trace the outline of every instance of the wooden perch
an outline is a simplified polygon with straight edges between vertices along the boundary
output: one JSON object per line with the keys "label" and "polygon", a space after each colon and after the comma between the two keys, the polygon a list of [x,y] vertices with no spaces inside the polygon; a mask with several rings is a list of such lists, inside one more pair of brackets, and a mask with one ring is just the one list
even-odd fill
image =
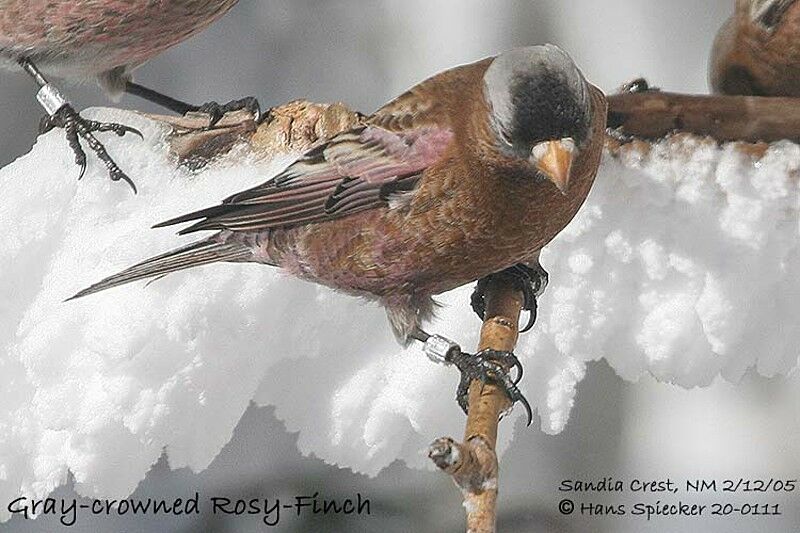
{"label": "wooden perch", "polygon": [[800,98],[708,95],[689,95],[649,90],[644,92],[624,93],[609,96],[608,128],[622,134],[651,140],[660,138],[677,131],[711,136],[718,141],[770,142],[782,139],[800,141]]}
{"label": "wooden perch", "polygon": [[[467,533],[494,533],[496,529],[496,510],[498,491],[498,463],[496,449],[499,417],[510,407],[510,401],[502,389],[492,384],[473,379],[469,389],[469,414],[467,418],[464,440],[462,444],[447,437],[438,439],[433,442],[429,450],[429,456],[438,467],[452,476],[455,483],[462,491],[467,518]],[[513,352],[518,336],[518,322],[524,297],[515,287],[514,282],[505,276],[495,275],[490,278],[486,294],[486,311],[478,349],[492,349]]]}

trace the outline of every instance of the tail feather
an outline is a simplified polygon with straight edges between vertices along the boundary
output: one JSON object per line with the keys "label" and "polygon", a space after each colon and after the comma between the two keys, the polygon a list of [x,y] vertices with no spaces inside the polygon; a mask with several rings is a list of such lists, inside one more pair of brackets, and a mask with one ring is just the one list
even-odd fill
{"label": "tail feather", "polygon": [[231,210],[232,206],[229,204],[223,204],[182,215],[154,225],[153,228],[160,228],[174,225],[203,218],[207,218],[223,214]]}
{"label": "tail feather", "polygon": [[240,243],[225,243],[214,240],[202,240],[149,259],[104,279],[77,293],[67,300],[72,300],[135,281],[161,276],[184,269],[217,262],[243,260],[249,258],[252,254],[249,248]]}

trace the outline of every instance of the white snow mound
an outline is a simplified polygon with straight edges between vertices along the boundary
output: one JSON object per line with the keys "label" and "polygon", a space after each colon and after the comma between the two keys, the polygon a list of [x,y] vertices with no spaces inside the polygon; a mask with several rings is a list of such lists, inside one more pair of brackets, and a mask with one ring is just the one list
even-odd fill
{"label": "white snow mound", "polygon": [[[0,171],[0,320],[0,502],[20,496],[43,497],[73,472],[82,495],[117,498],[129,495],[165,447],[173,467],[205,468],[227,441],[249,402],[273,405],[290,430],[298,432],[301,451],[373,475],[398,457],[414,467],[428,467],[422,450],[435,436],[461,433],[464,421],[454,400],[457,372],[431,364],[417,347],[404,351],[394,343],[381,308],[289,277],[267,266],[218,264],[174,274],[148,285],[140,282],[72,302],[62,301],[82,288],[132,264],[197,238],[176,236],[173,228],[150,230],[153,223],[216,203],[229,194],[264,181],[289,161],[259,162],[249,157],[229,157],[196,174],[177,169],[165,150],[163,128],[137,114],[95,109],[95,116],[139,127],[147,139],[102,137],[111,154],[139,185],[139,195],[109,180],[91,153],[88,172],[82,182],[61,132],[45,134],[30,153]],[[563,430],[588,361],[604,357],[627,380],[646,373],[688,387],[709,384],[718,374],[734,382],[752,365],[763,375],[786,373],[797,364],[800,332],[795,313],[800,296],[800,192],[798,188],[800,146],[776,142],[760,160],[712,143],[664,141],[646,155],[606,158],[590,198],[573,222],[541,255],[551,278],[534,331],[521,337],[518,353],[526,368],[522,389],[538,412],[544,432]],[[468,305],[471,286],[441,296],[445,306],[430,330],[449,336],[469,349],[475,346],[479,324]],[[512,424],[505,422],[501,431],[501,450],[510,442]]]}

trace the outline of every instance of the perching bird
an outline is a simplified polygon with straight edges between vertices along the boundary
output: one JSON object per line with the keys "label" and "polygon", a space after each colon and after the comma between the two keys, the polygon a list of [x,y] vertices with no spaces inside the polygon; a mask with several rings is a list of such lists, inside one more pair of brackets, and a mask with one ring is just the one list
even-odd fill
{"label": "perching bird", "polygon": [[[443,72],[422,82],[366,118],[363,125],[318,144],[273,179],[227,198],[219,205],[162,222],[158,227],[199,220],[179,233],[218,230],[212,236],[148,260],[90,286],[74,297],[81,297],[122,284],[214,262],[256,262],[280,267],[299,277],[383,303],[396,338],[405,346],[413,339],[429,340],[420,326],[434,314],[433,296],[506,269],[524,282],[533,296],[542,289],[547,276],[538,264],[539,250],[567,225],[586,199],[598,168],[604,139],[606,104],[603,92],[587,82],[568,55],[552,44],[518,49]],[[505,383],[513,399],[520,399],[513,382],[493,371],[495,380]],[[482,353],[468,370],[487,366]],[[492,359],[507,356],[516,364],[513,354],[491,352]]]}
{"label": "perching bird", "polygon": [[716,93],[765,96],[800,96],[800,0],[736,0],[735,13],[721,29],[715,41],[710,64],[710,79],[712,88]]}
{"label": "perching bird", "polygon": [[100,131],[110,131],[120,135],[137,131],[126,126],[93,122],[81,118],[60,93],[45,77],[50,75],[73,80],[95,79],[114,98],[126,92],[145,98],[182,114],[194,110],[209,112],[214,123],[224,112],[236,108],[248,108],[258,115],[257,103],[253,97],[222,106],[212,103],[201,106],[193,106],[165,96],[132,82],[131,72],[157,54],[197,33],[219,18],[235,5],[238,0],[0,0],[0,67],[26,70],[42,88],[37,97],[49,115],[43,126],[45,130],[54,127],[64,128],[82,175],[85,171],[86,157],[78,139],[82,137],[106,166],[112,179],[123,179],[133,186],[132,182],[114,162],[92,133]]}

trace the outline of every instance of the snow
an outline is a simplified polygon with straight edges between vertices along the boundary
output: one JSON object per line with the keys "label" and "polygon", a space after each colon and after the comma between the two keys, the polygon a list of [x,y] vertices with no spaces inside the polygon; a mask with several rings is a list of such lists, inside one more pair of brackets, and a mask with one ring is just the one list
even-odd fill
{"label": "snow", "polygon": [[[188,242],[169,228],[152,230],[152,223],[215,203],[229,194],[265,180],[289,161],[262,162],[241,150],[195,175],[177,168],[165,150],[163,128],[140,116],[120,111],[94,110],[95,115],[141,128],[147,140],[102,138],[118,162],[134,179],[141,192],[135,196],[122,184],[110,182],[91,154],[89,170],[81,183],[62,135],[54,130],[40,139],[31,153],[0,171],[0,221],[6,229],[0,242],[0,502],[22,495],[42,498],[73,472],[78,493],[119,499],[130,494],[165,448],[172,467],[205,468],[225,444],[250,401],[272,405],[289,430],[297,433],[301,452],[371,475],[398,458],[414,467],[429,468],[423,451],[436,436],[461,434],[464,419],[453,397],[458,379],[454,369],[433,365],[416,345],[405,351],[394,342],[381,308],[290,277],[261,265],[212,265],[172,275],[148,285],[137,283],[72,302],[62,302],[76,291],[139,260]],[[543,431],[556,434],[565,427],[587,362],[604,357],[624,379],[635,380],[646,374],[687,387],[706,386],[720,376],[735,383],[750,366],[766,376],[789,373],[797,364],[800,330],[794,313],[800,293],[800,192],[798,188],[800,146],[775,142],[760,159],[737,148],[689,138],[676,138],[656,144],[649,152],[628,150],[618,160],[607,156],[590,199],[569,227],[541,255],[551,278],[533,331],[522,336],[517,352],[526,368],[522,389],[537,411]],[[429,329],[471,348],[476,344],[479,323],[468,307],[471,286],[440,296],[445,305]],[[501,424],[500,451],[509,446],[514,423]],[[511,420],[525,416],[522,409],[514,409]]]}

